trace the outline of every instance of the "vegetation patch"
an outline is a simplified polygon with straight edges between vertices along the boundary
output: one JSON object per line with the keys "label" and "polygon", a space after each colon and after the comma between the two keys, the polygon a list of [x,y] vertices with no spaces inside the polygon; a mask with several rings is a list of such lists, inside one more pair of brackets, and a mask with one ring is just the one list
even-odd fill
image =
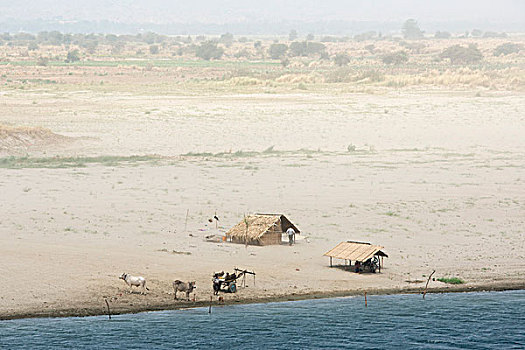
{"label": "vegetation patch", "polygon": [[437,279],[438,281],[449,284],[464,284],[465,282],[465,281],[457,277],[442,277]]}
{"label": "vegetation patch", "polygon": [[10,157],[0,158],[0,168],[14,169],[33,168],[76,168],[85,167],[89,164],[99,164],[107,166],[114,166],[118,165],[142,162],[156,162],[162,159],[160,156],[108,156],[86,157],[48,157],[44,158],[30,157],[18,157],[12,156]]}

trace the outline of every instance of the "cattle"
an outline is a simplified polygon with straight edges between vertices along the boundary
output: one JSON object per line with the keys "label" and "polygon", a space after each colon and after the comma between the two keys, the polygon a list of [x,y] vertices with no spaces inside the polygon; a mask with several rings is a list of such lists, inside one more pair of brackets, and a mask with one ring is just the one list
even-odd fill
{"label": "cattle", "polygon": [[144,277],[138,276],[133,276],[129,274],[125,273],[124,273],[118,278],[123,280],[130,288],[130,293],[134,292],[133,291],[133,286],[140,287],[142,288],[141,294],[146,294],[146,290],[150,291],[149,290],[146,286],[146,281]]}
{"label": "cattle", "polygon": [[190,293],[197,287],[195,286],[196,282],[195,281],[191,282],[183,282],[179,280],[175,280],[173,283],[174,293],[174,299],[177,300],[177,293],[178,291],[186,293],[186,297],[189,302],[189,297]]}

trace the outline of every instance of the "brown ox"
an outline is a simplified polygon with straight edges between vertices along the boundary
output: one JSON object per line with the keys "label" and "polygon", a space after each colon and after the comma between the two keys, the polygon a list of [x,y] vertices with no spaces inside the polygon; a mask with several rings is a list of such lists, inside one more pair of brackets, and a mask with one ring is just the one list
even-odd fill
{"label": "brown ox", "polygon": [[197,287],[195,286],[196,282],[195,281],[191,282],[183,282],[179,280],[175,280],[173,283],[174,293],[174,298],[176,301],[177,297],[177,292],[185,292],[187,300],[189,301],[189,297],[190,293]]}

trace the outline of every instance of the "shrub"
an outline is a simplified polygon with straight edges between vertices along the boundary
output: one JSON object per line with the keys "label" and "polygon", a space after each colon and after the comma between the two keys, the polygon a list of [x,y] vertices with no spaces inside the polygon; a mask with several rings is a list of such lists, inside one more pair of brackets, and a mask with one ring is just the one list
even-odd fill
{"label": "shrub", "polygon": [[519,53],[521,49],[521,45],[516,44],[512,43],[506,43],[499,45],[494,51],[494,56],[497,56],[506,55],[514,53]]}
{"label": "shrub", "polygon": [[39,49],[38,43],[37,45],[35,42],[32,42],[28,44],[28,50],[30,51],[34,51]]}
{"label": "shrub", "polygon": [[474,44],[470,44],[467,48],[459,45],[454,45],[450,47],[445,49],[439,56],[441,60],[445,59],[449,59],[452,64],[470,64],[478,62],[482,60],[483,56],[479,50]]}
{"label": "shrub", "polygon": [[159,53],[159,46],[157,45],[151,45],[150,44],[149,49],[150,54],[154,54],[154,55]]}
{"label": "shrub", "polygon": [[488,31],[490,32],[486,32],[483,34],[483,38],[506,38],[507,36],[507,34],[503,32],[502,33],[492,32]]}
{"label": "shrub", "polygon": [[80,60],[80,57],[79,52],[76,48],[75,50],[68,51],[67,56],[65,61],[66,63],[70,63],[75,62]]}
{"label": "shrub", "polygon": [[285,55],[289,47],[285,44],[274,43],[269,47],[268,52],[271,58],[274,59],[279,59]]}
{"label": "shrub", "polygon": [[320,41],[323,42],[336,42],[339,40],[335,37],[331,36],[326,36],[322,37]]}
{"label": "shrub", "polygon": [[474,37],[481,37],[483,33],[480,29],[473,29],[471,33],[471,36]]}
{"label": "shrub", "polygon": [[41,57],[38,57],[36,64],[39,66],[47,66],[49,61],[50,60],[46,57],[39,56]]}
{"label": "shrub", "polygon": [[450,33],[445,31],[441,32],[442,31],[437,31],[434,36],[437,39],[448,39],[452,36],[451,35]]}
{"label": "shrub", "polygon": [[438,278],[437,280],[444,283],[453,284],[462,284],[466,283],[461,279],[456,277],[441,277],[443,278]]}
{"label": "shrub", "polygon": [[224,52],[222,48],[217,46],[217,43],[209,41],[202,43],[201,45],[196,48],[196,53],[195,51],[196,56],[204,60],[219,59],[221,58]]}
{"label": "shrub", "polygon": [[237,58],[249,58],[250,56],[250,54],[247,49],[242,49],[234,54],[234,57]]}
{"label": "shrub", "polygon": [[340,67],[348,65],[350,61],[350,57],[345,53],[339,53],[334,56],[333,60],[336,65]]}
{"label": "shrub", "polygon": [[358,34],[354,36],[354,40],[358,41],[362,41],[371,40],[375,38],[377,34],[375,31],[369,31],[364,33]]}
{"label": "shrub", "polygon": [[399,52],[395,52],[383,55],[381,58],[382,62],[386,64],[393,64],[395,65],[404,63],[408,61],[408,54],[404,51],[397,51]]}

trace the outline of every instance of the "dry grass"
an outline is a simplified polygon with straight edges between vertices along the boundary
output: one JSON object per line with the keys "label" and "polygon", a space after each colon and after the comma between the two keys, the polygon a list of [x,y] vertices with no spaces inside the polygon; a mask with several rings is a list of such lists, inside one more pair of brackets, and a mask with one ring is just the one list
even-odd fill
{"label": "dry grass", "polygon": [[0,151],[19,148],[25,148],[35,146],[54,144],[63,142],[68,140],[71,138],[54,133],[50,130],[45,128],[20,126],[14,127],[0,124]]}

